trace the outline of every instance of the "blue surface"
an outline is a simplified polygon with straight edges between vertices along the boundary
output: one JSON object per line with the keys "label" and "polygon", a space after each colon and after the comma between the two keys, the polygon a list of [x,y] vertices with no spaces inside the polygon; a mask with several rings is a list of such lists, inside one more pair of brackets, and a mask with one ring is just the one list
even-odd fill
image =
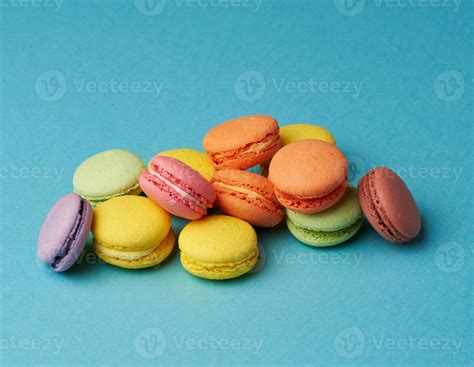
{"label": "blue surface", "polygon": [[[337,1],[265,1],[256,7],[254,2],[201,0],[199,4],[168,0],[164,7],[144,7],[143,1],[64,1],[59,8],[47,8],[48,2],[21,2],[6,0],[1,6],[1,236],[1,365],[206,365],[210,364],[273,365],[473,365],[473,234],[472,230],[473,1],[439,3],[433,0],[391,1]],[[112,148],[128,148],[147,160],[160,150],[181,147],[201,148],[201,138],[210,127],[227,119],[253,113],[272,114],[283,124],[312,122],[326,127],[335,135],[339,147],[350,157],[352,182],[374,165],[389,165],[402,175],[416,198],[423,217],[423,234],[407,247],[384,242],[366,222],[357,237],[346,245],[325,250],[308,248],[291,237],[284,226],[257,232],[266,259],[253,274],[230,282],[210,282],[191,277],[181,268],[177,252],[158,269],[133,272],[98,263],[91,250],[69,274],[56,274],[47,270],[35,258],[37,234],[43,219],[55,199],[72,190],[72,174],[79,163],[93,153]],[[174,220],[177,231],[186,221]],[[152,94],[148,85],[157,86]]]}

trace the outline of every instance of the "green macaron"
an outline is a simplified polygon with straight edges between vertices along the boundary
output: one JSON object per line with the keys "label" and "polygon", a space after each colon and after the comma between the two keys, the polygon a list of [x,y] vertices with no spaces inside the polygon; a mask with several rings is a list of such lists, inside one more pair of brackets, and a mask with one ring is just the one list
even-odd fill
{"label": "green macaron", "polygon": [[111,198],[124,195],[138,195],[142,192],[138,181],[140,175],[145,168],[144,162],[137,156],[133,153],[126,150],[114,149],[95,154],[80,164],[74,174],[73,181],[74,191],[89,202],[95,207],[102,202]]}
{"label": "green macaron", "polygon": [[343,197],[332,207],[322,212],[311,214],[304,214],[295,212],[287,209],[287,226],[294,237],[305,244],[317,247],[323,247],[337,245],[349,239],[355,235],[361,226],[362,216],[358,200],[357,191],[354,187],[348,186]]}

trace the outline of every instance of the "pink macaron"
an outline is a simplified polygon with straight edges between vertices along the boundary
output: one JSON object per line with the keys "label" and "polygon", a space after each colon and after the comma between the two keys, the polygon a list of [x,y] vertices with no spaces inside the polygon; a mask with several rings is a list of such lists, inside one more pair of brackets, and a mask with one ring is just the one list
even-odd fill
{"label": "pink macaron", "polygon": [[139,179],[140,186],[147,196],[170,213],[176,216],[192,220],[200,219],[207,214],[207,209],[211,208],[216,198],[215,190],[209,182],[195,170],[178,160],[170,157],[162,156],[157,156],[151,161],[148,169],[142,173]]}

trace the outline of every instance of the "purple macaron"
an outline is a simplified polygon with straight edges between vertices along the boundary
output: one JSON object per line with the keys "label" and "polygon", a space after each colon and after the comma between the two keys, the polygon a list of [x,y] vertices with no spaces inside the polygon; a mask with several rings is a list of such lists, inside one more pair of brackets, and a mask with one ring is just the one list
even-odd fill
{"label": "purple macaron", "polygon": [[61,272],[70,268],[75,262],[83,251],[89,235],[92,221],[92,209],[91,205],[77,194],[71,193],[60,198],[54,205],[48,214],[41,228],[38,241],[38,248],[37,253],[39,258],[50,266],[54,271]]}

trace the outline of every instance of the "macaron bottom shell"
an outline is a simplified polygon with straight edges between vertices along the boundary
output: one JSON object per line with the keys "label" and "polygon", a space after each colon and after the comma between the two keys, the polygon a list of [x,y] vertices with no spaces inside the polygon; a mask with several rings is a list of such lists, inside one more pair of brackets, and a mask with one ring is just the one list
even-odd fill
{"label": "macaron bottom shell", "polygon": [[180,258],[181,263],[185,270],[195,276],[202,278],[213,280],[224,280],[238,277],[250,271],[256,264],[258,257],[258,250],[257,250],[245,259],[234,263],[208,263],[196,260],[182,252]]}
{"label": "macaron bottom shell", "polygon": [[171,253],[174,247],[176,236],[171,228],[166,237],[162,241],[152,252],[145,256],[135,260],[128,260],[106,255],[99,247],[96,241],[94,239],[94,250],[98,257],[107,263],[119,267],[129,269],[140,269],[155,266],[165,260]]}
{"label": "macaron bottom shell", "polygon": [[345,192],[347,186],[346,181],[333,191],[321,197],[308,198],[293,196],[285,193],[275,188],[275,194],[279,202],[285,207],[294,211],[301,213],[305,213],[309,214],[323,211],[331,207],[339,201],[343,196]]}
{"label": "macaron bottom shell", "polygon": [[335,231],[328,232],[322,231],[317,231],[298,226],[289,218],[287,216],[286,222],[289,230],[293,236],[301,242],[314,247],[324,247],[333,246],[347,241],[355,235],[361,227],[362,219],[358,219],[355,223],[345,228]]}

